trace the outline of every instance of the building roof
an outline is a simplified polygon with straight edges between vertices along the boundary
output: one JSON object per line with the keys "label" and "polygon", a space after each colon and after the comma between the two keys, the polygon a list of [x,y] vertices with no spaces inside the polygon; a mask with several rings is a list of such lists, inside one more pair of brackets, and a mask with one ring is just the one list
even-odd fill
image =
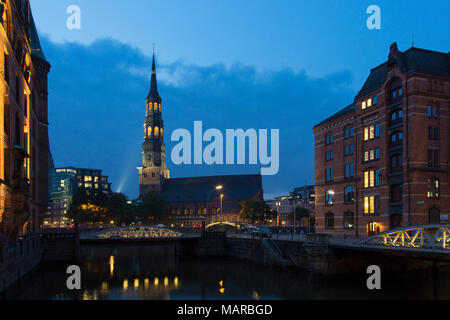
{"label": "building roof", "polygon": [[330,117],[325,120],[321,122],[315,126],[313,127],[315,128],[329,122],[339,118],[343,116],[351,113],[355,111],[355,105],[353,104],[350,105],[342,109]]}
{"label": "building roof", "polygon": [[33,16],[31,10],[30,11],[30,19],[29,34],[29,38],[30,46],[32,50],[32,55],[36,56],[41,59],[45,61],[47,61],[44,53],[40,43],[39,38],[35,24]]}
{"label": "building roof", "polygon": [[161,103],[162,100],[158,92],[157,84],[156,67],[155,60],[155,56],[153,52],[152,74],[151,77],[151,84],[149,93],[146,99],[148,103],[149,102],[152,102]]}
{"label": "building roof", "polygon": [[[450,77],[450,53],[446,53],[417,48],[411,48],[404,52],[399,51],[392,62],[398,66],[402,73],[420,73],[441,76]],[[380,88],[385,81],[389,65],[389,61],[387,61],[371,70],[370,74],[362,88],[356,97],[357,99],[366,95]]]}
{"label": "building roof", "polygon": [[[450,77],[450,53],[446,53],[417,48],[411,48],[404,52],[398,51],[396,42],[391,45],[391,52],[388,61],[372,69],[363,86],[355,98],[355,100],[368,95],[381,87],[385,81],[388,69],[391,64],[398,66],[401,71],[408,74],[411,73],[420,73],[441,76]],[[314,126],[314,128],[339,118],[355,111],[355,105],[351,104],[325,120]]]}
{"label": "building roof", "polygon": [[[218,199],[220,193],[224,193],[224,201],[236,201],[249,199],[262,190],[262,180],[261,175],[238,175],[216,176],[202,177],[180,178],[164,180],[161,193],[162,197],[168,202],[199,202],[214,201]],[[223,186],[222,190],[218,191],[214,188],[219,185]]]}

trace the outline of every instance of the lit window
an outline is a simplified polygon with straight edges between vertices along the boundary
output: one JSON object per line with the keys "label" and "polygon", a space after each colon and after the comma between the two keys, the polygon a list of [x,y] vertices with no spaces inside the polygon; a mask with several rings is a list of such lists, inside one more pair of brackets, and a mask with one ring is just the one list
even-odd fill
{"label": "lit window", "polygon": [[363,101],[362,104],[362,110],[365,110],[366,108],[366,101]]}
{"label": "lit window", "polygon": [[154,134],[157,138],[159,135],[159,129],[160,128],[156,127],[154,129]]}
{"label": "lit window", "polygon": [[434,178],[429,179],[428,182],[428,188],[427,197],[430,198],[439,199],[440,193],[440,182],[438,178],[432,177]]}
{"label": "lit window", "polygon": [[333,190],[327,190],[326,192],[325,199],[326,197],[325,202],[325,204],[328,205],[333,205],[334,201],[334,197],[335,193]]}
{"label": "lit window", "polygon": [[378,197],[374,196],[366,196],[368,197],[364,197],[364,214],[375,214],[377,210],[376,206]]}
{"label": "lit window", "polygon": [[371,107],[372,105],[372,99],[368,99],[367,102],[367,108]]}
{"label": "lit window", "polygon": [[85,181],[87,182],[91,182],[92,180],[92,176],[85,176]]}

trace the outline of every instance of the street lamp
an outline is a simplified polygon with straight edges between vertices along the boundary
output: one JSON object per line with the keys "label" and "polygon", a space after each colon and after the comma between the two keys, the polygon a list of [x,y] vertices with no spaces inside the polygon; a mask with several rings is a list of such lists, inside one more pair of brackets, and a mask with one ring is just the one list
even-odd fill
{"label": "street lamp", "polygon": [[223,201],[224,195],[223,192],[220,196],[221,204],[221,223],[224,221],[222,221],[223,219]]}
{"label": "street lamp", "polygon": [[214,186],[216,187],[210,191],[207,199],[207,208],[206,206],[207,212],[207,219],[209,223],[209,202],[211,195],[214,191],[218,191],[223,189],[223,186],[221,185],[216,185],[218,186]]}

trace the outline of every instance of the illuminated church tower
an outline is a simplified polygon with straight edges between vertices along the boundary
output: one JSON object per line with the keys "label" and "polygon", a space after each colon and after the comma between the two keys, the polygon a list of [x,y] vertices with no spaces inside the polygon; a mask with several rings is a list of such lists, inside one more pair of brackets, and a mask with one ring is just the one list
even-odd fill
{"label": "illuminated church tower", "polygon": [[142,167],[138,168],[139,172],[140,194],[141,198],[151,191],[155,191],[160,192],[164,179],[169,179],[169,171],[166,166],[166,160],[164,138],[164,125],[162,117],[161,108],[162,100],[158,93],[155,61],[155,57],[153,53],[153,61],[152,70],[150,91],[146,99],[146,116],[144,124],[144,139],[142,157]]}

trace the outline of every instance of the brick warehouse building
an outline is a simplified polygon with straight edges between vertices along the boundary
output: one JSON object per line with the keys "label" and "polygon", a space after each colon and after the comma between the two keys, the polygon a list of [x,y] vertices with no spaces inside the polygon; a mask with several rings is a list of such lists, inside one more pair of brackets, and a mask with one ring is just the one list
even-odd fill
{"label": "brick warehouse building", "polygon": [[0,131],[2,135],[0,151],[0,291],[35,266],[40,261],[40,220],[47,210],[48,196],[48,172],[49,150],[48,125],[48,96],[47,79],[50,68],[41,47],[28,0],[9,0],[0,2],[0,40],[2,44],[2,54],[0,54],[1,81],[0,108]]}
{"label": "brick warehouse building", "polygon": [[449,169],[450,123],[450,54],[415,48],[400,52],[395,42],[390,48],[388,60],[372,70],[365,83],[352,104],[314,127],[315,145],[316,217],[317,231],[337,235],[364,237],[401,226],[441,223],[449,223],[450,207]]}

